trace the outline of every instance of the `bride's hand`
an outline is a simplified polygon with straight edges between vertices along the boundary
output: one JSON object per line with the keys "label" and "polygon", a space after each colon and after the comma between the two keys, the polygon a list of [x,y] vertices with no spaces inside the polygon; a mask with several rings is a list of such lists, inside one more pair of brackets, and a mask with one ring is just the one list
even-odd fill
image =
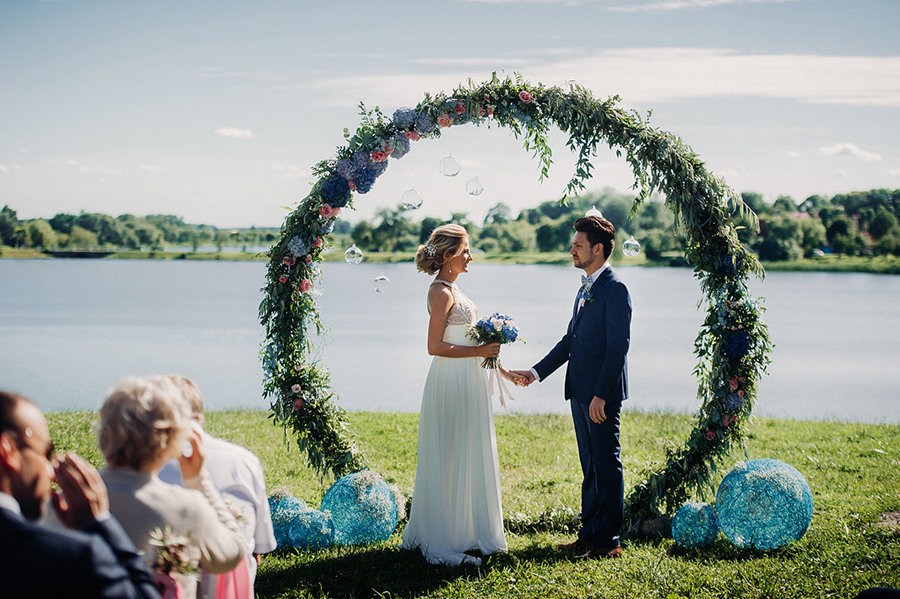
{"label": "bride's hand", "polygon": [[500,372],[502,376],[517,386],[526,386],[526,380],[524,377],[518,376],[507,370],[500,367]]}
{"label": "bride's hand", "polygon": [[499,356],[500,352],[500,343],[495,342],[482,345],[477,347],[477,351],[476,355],[480,357],[489,358],[495,358]]}

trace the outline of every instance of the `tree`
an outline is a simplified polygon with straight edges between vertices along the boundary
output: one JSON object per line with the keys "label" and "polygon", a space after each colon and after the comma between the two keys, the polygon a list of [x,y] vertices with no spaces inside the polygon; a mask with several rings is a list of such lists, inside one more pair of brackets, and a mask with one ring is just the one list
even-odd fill
{"label": "tree", "polygon": [[742,192],[741,197],[744,202],[752,211],[758,215],[761,215],[770,211],[770,206],[766,204],[761,194],[753,192]]}
{"label": "tree", "polygon": [[419,241],[420,245],[426,243],[430,236],[433,230],[442,224],[442,220],[432,217],[425,217],[421,222],[420,228]]}
{"label": "tree", "polygon": [[823,224],[817,219],[809,218],[808,219],[798,220],[801,233],[801,240],[800,244],[803,251],[804,256],[811,257],[816,250],[820,250],[826,245],[826,230]]}
{"label": "tree", "polygon": [[510,221],[511,217],[511,210],[507,205],[501,202],[502,203],[498,203],[488,210],[483,223],[485,227],[492,224],[504,224]]}
{"label": "tree", "polygon": [[4,205],[0,212],[0,244],[12,246],[16,245],[17,241],[16,229],[18,228],[19,224],[16,211]]}
{"label": "tree", "polygon": [[876,240],[882,237],[890,231],[898,226],[898,218],[893,214],[884,206],[880,206],[874,216],[870,221],[868,231]]}
{"label": "tree", "polygon": [[756,249],[761,260],[774,261],[796,260],[800,258],[803,252],[801,248],[802,235],[798,220],[785,216],[770,216],[765,221],[766,237],[758,243]]}
{"label": "tree", "polygon": [[62,213],[59,213],[49,220],[49,222],[53,229],[59,233],[66,234],[70,234],[76,222],[77,217],[75,215]]}
{"label": "tree", "polygon": [[798,211],[798,206],[791,196],[783,195],[776,199],[773,205],[773,212],[776,214],[789,214]]}
{"label": "tree", "polygon": [[58,246],[58,236],[51,226],[49,222],[44,219],[35,219],[28,222],[27,228],[32,247],[44,249],[49,249]]}
{"label": "tree", "polygon": [[83,249],[87,249],[95,247],[99,245],[98,238],[96,234],[77,225],[73,225],[66,241],[66,246],[72,248]]}

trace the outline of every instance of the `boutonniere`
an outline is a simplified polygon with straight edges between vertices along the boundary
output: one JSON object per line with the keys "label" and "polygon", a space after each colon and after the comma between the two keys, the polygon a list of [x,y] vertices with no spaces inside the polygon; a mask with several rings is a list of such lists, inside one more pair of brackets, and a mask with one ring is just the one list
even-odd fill
{"label": "boutonniere", "polygon": [[592,294],[592,284],[588,283],[583,284],[578,293],[578,297],[583,300],[585,304],[594,301]]}

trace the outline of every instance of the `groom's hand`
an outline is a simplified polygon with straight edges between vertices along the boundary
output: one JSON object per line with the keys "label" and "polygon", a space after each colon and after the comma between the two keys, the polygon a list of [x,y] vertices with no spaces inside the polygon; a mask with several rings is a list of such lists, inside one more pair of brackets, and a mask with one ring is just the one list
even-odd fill
{"label": "groom's hand", "polygon": [[510,372],[515,379],[515,384],[522,386],[528,386],[533,383],[535,379],[534,375],[530,371],[520,370],[512,370]]}
{"label": "groom's hand", "polygon": [[598,396],[594,396],[589,407],[589,413],[591,420],[598,424],[602,424],[606,420],[605,409],[606,401]]}

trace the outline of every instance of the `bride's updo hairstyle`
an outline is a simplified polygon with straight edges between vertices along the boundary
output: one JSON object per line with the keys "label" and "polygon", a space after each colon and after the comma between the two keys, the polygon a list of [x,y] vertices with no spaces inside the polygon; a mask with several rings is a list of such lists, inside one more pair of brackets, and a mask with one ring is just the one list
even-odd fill
{"label": "bride's updo hairstyle", "polygon": [[449,252],[453,258],[462,253],[464,243],[468,236],[464,227],[456,224],[446,224],[438,227],[433,231],[427,243],[419,246],[415,257],[415,261],[418,271],[433,275],[439,271],[444,263],[444,256]]}

